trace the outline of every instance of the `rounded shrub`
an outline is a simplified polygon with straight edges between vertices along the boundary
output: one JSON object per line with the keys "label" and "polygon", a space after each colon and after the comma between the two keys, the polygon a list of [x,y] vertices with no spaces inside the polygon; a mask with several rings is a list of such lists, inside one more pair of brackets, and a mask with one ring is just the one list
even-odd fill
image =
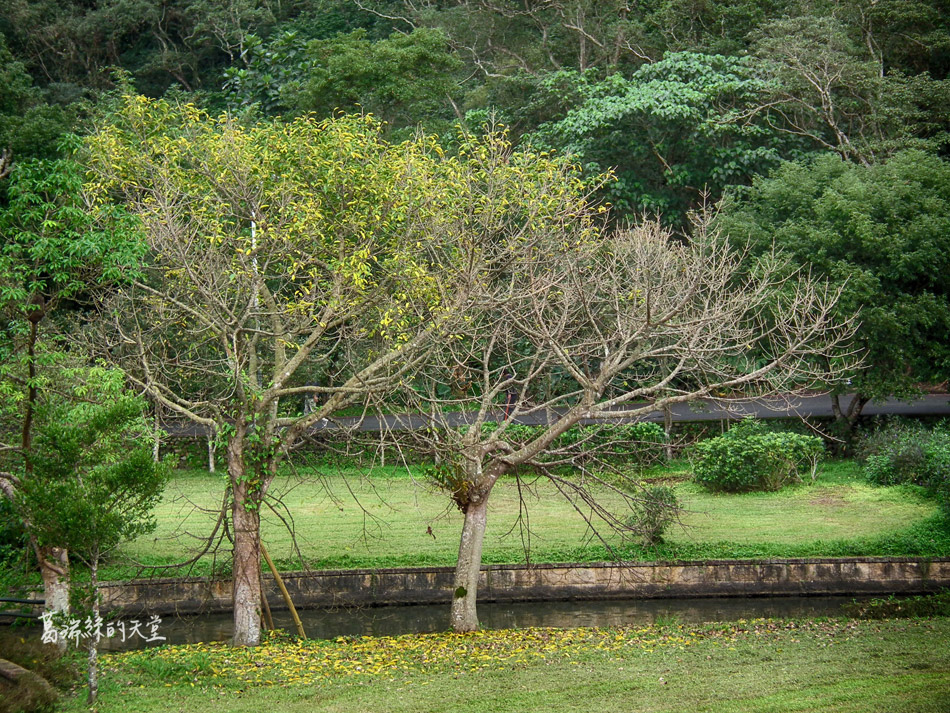
{"label": "rounded shrub", "polygon": [[777,490],[790,483],[801,482],[803,474],[807,473],[813,481],[824,449],[822,439],[792,432],[771,432],[761,423],[750,419],[735,426],[721,436],[698,443],[693,450],[693,468],[696,481],[710,490],[728,492],[771,491]]}
{"label": "rounded shrub", "polygon": [[659,485],[646,488],[641,495],[632,506],[632,511],[625,523],[628,529],[641,537],[644,545],[649,546],[662,543],[663,535],[668,527],[675,522],[682,507],[672,487]]}

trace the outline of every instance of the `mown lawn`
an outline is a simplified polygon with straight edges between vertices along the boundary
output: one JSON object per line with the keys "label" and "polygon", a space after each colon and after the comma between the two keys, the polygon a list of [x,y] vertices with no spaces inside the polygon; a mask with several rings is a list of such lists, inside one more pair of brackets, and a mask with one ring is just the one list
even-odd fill
{"label": "mown lawn", "polygon": [[[673,482],[686,509],[681,526],[671,528],[665,546],[645,551],[601,527],[608,542],[619,549],[613,554],[635,559],[670,558],[845,555],[850,554],[950,554],[950,534],[931,526],[937,507],[917,488],[877,488],[863,483],[858,466],[848,461],[825,464],[817,483],[793,487],[777,493],[730,495],[710,494],[685,479],[687,467],[683,462],[645,475]],[[462,517],[446,496],[428,484],[419,472],[377,467],[370,475],[354,469],[280,477],[272,488],[275,509],[263,512],[263,540],[284,569],[300,568],[302,558],[308,566],[320,568],[431,565],[453,565]],[[524,562],[527,543],[533,561],[590,561],[611,557],[588,525],[589,507],[567,500],[546,480],[538,480],[519,489],[513,479],[499,482],[493,493],[484,560],[493,563]],[[187,470],[174,477],[157,512],[158,530],[125,547],[121,556],[153,565],[185,559],[211,530],[223,493],[225,476]],[[619,510],[622,506],[618,496],[603,491],[600,497]],[[210,569],[212,556],[208,554],[193,571],[203,574]],[[217,563],[227,563],[229,545],[224,542]],[[130,569],[113,567],[105,575],[127,575]]]}
{"label": "mown lawn", "polygon": [[[693,627],[680,626],[616,629],[537,629],[482,632],[471,635],[440,634],[298,642],[278,639],[252,650],[234,650],[222,645],[193,645],[102,657],[105,668],[99,710],[108,713],[253,712],[261,711],[346,713],[392,711],[472,713],[507,711],[683,712],[946,713],[950,706],[950,618],[854,622],[844,619],[809,621],[759,620]],[[66,701],[65,711],[86,710],[80,695]]]}

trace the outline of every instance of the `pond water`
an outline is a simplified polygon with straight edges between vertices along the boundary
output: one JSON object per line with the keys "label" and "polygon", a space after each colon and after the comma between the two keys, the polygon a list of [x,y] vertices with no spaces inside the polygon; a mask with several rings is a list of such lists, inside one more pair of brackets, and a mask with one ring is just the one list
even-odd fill
{"label": "pond water", "polygon": [[[763,597],[759,598],[705,598],[527,602],[515,603],[482,603],[477,607],[482,628],[494,629],[536,627],[612,627],[670,623],[696,624],[714,621],[734,621],[739,619],[838,616],[843,614],[842,606],[854,601],[854,597]],[[444,631],[448,628],[449,608],[448,604],[300,610],[307,637],[326,639],[342,636],[374,635],[381,636]],[[229,612],[163,617],[157,632],[170,644],[225,641],[232,635],[232,618]],[[150,646],[139,637],[122,642],[117,638],[102,641],[101,650],[120,650]],[[40,627],[19,628],[0,627],[0,650],[4,635],[40,636]],[[296,630],[288,611],[274,611],[275,626],[292,632]]]}

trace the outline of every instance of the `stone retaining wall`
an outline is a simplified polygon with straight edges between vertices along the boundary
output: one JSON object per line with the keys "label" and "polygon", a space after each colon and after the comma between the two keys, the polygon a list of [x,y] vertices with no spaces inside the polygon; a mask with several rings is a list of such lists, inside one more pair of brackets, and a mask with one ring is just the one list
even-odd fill
{"label": "stone retaining wall", "polygon": [[[922,593],[950,586],[950,559],[889,558],[815,559],[650,563],[546,564],[532,565],[494,565],[482,567],[479,594],[480,601],[506,601],[733,596],[834,595]],[[282,575],[296,606],[305,607],[445,603],[451,601],[453,569],[419,568],[293,572]],[[231,581],[196,578],[165,578],[101,585],[105,608],[130,613],[183,613],[231,609]],[[264,580],[271,607],[284,606],[274,581],[269,576]]]}

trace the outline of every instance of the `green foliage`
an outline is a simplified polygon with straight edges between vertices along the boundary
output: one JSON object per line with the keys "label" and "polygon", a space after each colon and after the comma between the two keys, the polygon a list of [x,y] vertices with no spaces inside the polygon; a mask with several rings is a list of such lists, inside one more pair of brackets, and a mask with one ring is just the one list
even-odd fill
{"label": "green foliage", "polygon": [[877,27],[876,7],[871,6],[849,19],[829,10],[772,20],[763,24],[756,33],[755,53],[762,61],[763,73],[770,78],[770,99],[783,123],[783,130],[806,137],[822,148],[832,148],[844,157],[863,162],[885,156],[900,148],[939,148],[950,126],[945,110],[932,106],[936,97],[944,96],[950,85],[912,71],[906,75],[887,62],[885,49],[875,45],[879,37],[882,41],[893,38],[890,28]]}
{"label": "green foliage", "polygon": [[612,423],[573,427],[560,436],[555,442],[556,447],[567,448],[583,452],[588,449],[609,462],[645,466],[665,461],[667,437],[661,424],[650,422],[640,422],[628,424],[616,424]]}
{"label": "green foliage", "polygon": [[292,111],[298,113],[314,112],[319,116],[331,116],[335,110],[351,111],[358,110],[373,114],[396,126],[409,126],[451,116],[448,98],[456,93],[457,81],[454,77],[462,63],[452,52],[444,35],[440,31],[420,29],[408,34],[393,34],[390,38],[374,42],[361,30],[329,38],[307,41],[297,32],[286,32],[267,44],[256,44],[247,58],[247,68],[231,68],[226,73],[225,88],[232,102],[242,104],[259,103],[266,112]]}
{"label": "green foliage", "polygon": [[635,502],[625,523],[627,528],[641,537],[644,546],[652,546],[662,542],[664,533],[668,527],[676,521],[681,505],[672,487],[660,485],[656,485],[646,488]]}
{"label": "green foliage", "polygon": [[695,480],[710,490],[728,492],[775,491],[790,483],[801,482],[803,473],[807,468],[812,478],[823,451],[823,444],[820,438],[787,432],[769,432],[761,422],[747,420],[735,426],[722,436],[701,442],[694,447],[694,462]]}
{"label": "green foliage", "polygon": [[0,150],[10,151],[14,160],[33,158],[53,158],[59,153],[59,139],[71,126],[73,119],[72,113],[60,106],[47,103],[33,82],[23,63],[16,60],[8,48],[4,37],[0,33]]}
{"label": "green foliage", "polygon": [[[72,312],[92,299],[92,293],[135,273],[143,248],[126,213],[107,204],[99,210],[85,204],[82,197],[83,168],[69,159],[47,160],[18,160],[8,181],[7,204],[0,212],[0,325],[0,443],[28,443],[33,412],[52,382],[62,380],[61,368],[70,358],[57,350],[57,342],[50,336],[68,323],[66,305]],[[16,473],[25,467],[29,449],[0,448],[0,468]]]}
{"label": "green foliage", "polygon": [[[134,226],[125,212],[108,204],[96,209],[85,204],[82,197],[83,168],[69,159],[45,160],[18,160],[9,180],[6,208],[0,209],[0,321],[4,329],[0,330],[0,442],[25,441],[36,404],[66,359],[51,335],[68,322],[66,306],[74,313],[91,300],[94,292],[134,274],[144,250]],[[0,467],[15,471],[22,467],[27,454],[11,448],[0,450]]]}
{"label": "green foliage", "polygon": [[945,425],[932,429],[897,422],[889,424],[868,436],[859,444],[858,455],[864,462],[864,475],[867,480],[876,485],[888,485],[911,484],[923,486],[936,496],[942,508],[950,517],[950,432]]}
{"label": "green foliage", "polygon": [[144,245],[139,241],[135,223],[120,209],[107,203],[94,210],[84,202],[82,192],[84,168],[73,159],[27,160],[18,162],[9,180],[7,207],[0,212],[0,234],[4,235],[0,249],[0,308],[19,313],[18,321],[23,322],[27,313],[52,307],[49,303],[70,299],[77,300],[97,283],[114,282],[132,273],[144,253]]}
{"label": "green foliage", "polygon": [[687,0],[664,0],[653,4],[650,22],[663,44],[672,50],[703,51],[741,56],[748,51],[750,35],[767,19],[787,13],[791,4],[785,0],[708,0],[704,2],[691,2]]}
{"label": "green foliage", "polygon": [[[532,141],[575,155],[588,168],[596,173],[615,166],[616,181],[607,187],[607,198],[624,215],[647,213],[662,215],[667,221],[684,225],[687,211],[697,206],[705,189],[716,200],[727,185],[741,183],[777,164],[782,150],[787,151],[787,140],[748,110],[762,102],[766,86],[747,59],[683,52],[667,54],[661,61],[643,66],[628,78],[618,73],[599,79],[592,74],[572,74],[576,105],[563,118],[541,126]],[[552,89],[564,85],[553,77]]]}
{"label": "green foliage", "polygon": [[119,66],[133,76],[141,90],[152,96],[160,95],[174,84],[190,91],[217,87],[222,67],[231,62],[238,62],[250,33],[264,34],[297,3],[276,3],[265,0],[230,0],[226,2],[199,0],[60,0],[56,2],[6,2],[0,30],[6,34],[17,55],[37,77],[61,94],[75,96],[112,87],[111,69]]}
{"label": "green foliage", "polygon": [[16,586],[23,584],[24,575],[27,570],[27,564],[32,555],[28,540],[28,535],[12,501],[0,495],[0,592],[13,591]]}
{"label": "green foliage", "polygon": [[856,343],[865,352],[865,368],[853,375],[850,384],[835,384],[835,388],[873,397],[914,393],[917,382],[940,382],[950,377],[950,342],[945,338],[950,328],[950,283],[944,278],[950,271],[950,163],[919,151],[906,151],[880,164],[865,166],[850,164],[833,155],[825,155],[810,163],[785,163],[769,178],[756,179],[752,188],[725,207],[719,224],[732,240],[747,244],[755,254],[769,254],[774,248],[842,291],[836,309],[841,320],[860,312]]}
{"label": "green foliage", "polygon": [[143,415],[145,403],[125,391],[123,373],[96,367],[69,374],[63,381],[74,379],[71,401],[49,400],[40,410],[32,456],[33,473],[22,478],[18,487],[16,505],[31,521],[31,531],[40,545],[64,547],[90,561],[109,551],[123,540],[131,539],[155,527],[150,511],[159,500],[167,477],[166,468],[152,461]]}

